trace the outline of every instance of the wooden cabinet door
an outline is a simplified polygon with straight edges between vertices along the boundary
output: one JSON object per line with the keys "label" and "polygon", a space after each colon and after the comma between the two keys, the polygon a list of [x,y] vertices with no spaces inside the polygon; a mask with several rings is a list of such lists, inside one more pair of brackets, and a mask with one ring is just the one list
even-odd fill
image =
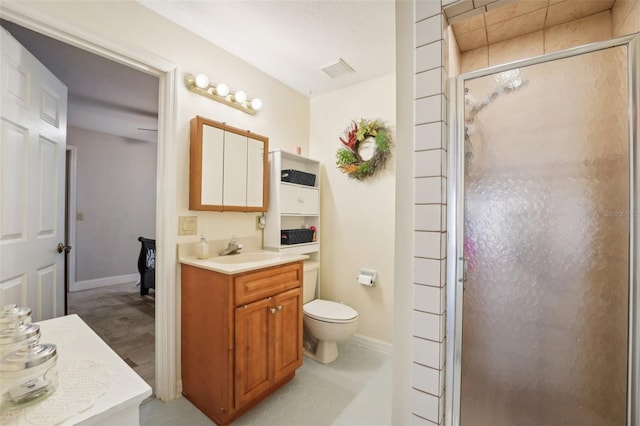
{"label": "wooden cabinet door", "polygon": [[275,378],[276,381],[293,372],[302,365],[303,349],[302,292],[300,287],[279,294],[273,298],[272,305],[276,307],[276,314],[272,317],[274,327],[273,340],[274,348]]}
{"label": "wooden cabinet door", "polygon": [[253,303],[235,308],[235,405],[237,409],[269,389],[272,384],[273,372],[273,344],[270,334],[270,321],[274,315],[271,311],[273,301],[269,298],[257,301]]}

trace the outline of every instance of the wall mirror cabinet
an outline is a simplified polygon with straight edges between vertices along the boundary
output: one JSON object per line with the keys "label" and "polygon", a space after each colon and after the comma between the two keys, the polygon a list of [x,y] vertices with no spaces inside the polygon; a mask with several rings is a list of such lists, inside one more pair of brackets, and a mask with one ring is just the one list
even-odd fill
{"label": "wall mirror cabinet", "polygon": [[196,115],[190,122],[190,187],[189,206],[190,210],[222,211],[263,212],[267,211],[268,190],[268,138]]}

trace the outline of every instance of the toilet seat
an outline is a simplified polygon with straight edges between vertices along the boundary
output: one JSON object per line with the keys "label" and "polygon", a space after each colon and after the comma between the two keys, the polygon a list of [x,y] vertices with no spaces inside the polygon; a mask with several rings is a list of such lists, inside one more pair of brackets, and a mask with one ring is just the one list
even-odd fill
{"label": "toilet seat", "polygon": [[353,321],[357,318],[358,314],[356,310],[346,305],[340,303],[319,299],[315,299],[303,305],[304,314],[311,318],[321,321],[333,323],[349,323]]}

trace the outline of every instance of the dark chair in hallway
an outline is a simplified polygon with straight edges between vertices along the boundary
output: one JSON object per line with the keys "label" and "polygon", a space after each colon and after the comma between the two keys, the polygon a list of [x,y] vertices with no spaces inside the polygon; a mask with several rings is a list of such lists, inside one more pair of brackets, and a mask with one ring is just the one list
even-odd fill
{"label": "dark chair in hallway", "polygon": [[148,295],[150,287],[151,288],[155,289],[155,265],[156,257],[155,240],[142,237],[137,238],[141,243],[141,249],[138,260],[138,270],[140,274],[140,291],[141,295]]}

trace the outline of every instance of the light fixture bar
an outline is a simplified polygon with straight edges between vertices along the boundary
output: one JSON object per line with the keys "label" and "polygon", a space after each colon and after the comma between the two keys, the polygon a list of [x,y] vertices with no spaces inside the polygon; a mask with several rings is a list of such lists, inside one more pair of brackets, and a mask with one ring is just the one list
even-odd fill
{"label": "light fixture bar", "polygon": [[254,116],[258,110],[262,108],[262,102],[259,98],[248,99],[246,93],[240,90],[233,92],[229,91],[228,87],[225,83],[210,84],[207,77],[202,74],[195,76],[192,74],[186,74],[184,80],[185,84],[188,89],[193,92],[247,113]]}

